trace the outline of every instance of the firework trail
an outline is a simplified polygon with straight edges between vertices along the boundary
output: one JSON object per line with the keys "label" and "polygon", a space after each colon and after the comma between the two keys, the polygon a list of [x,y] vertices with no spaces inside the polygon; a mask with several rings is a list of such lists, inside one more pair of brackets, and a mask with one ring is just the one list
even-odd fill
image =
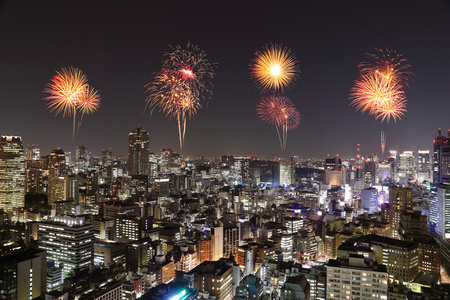
{"label": "firework trail", "polygon": [[384,155],[385,148],[386,144],[386,135],[382,130],[381,132],[381,145],[382,155]]}
{"label": "firework trail", "polygon": [[[84,114],[90,114],[96,111],[100,103],[100,95],[91,87],[87,84],[87,77],[79,68],[70,67],[68,68],[62,68],[49,82],[44,92],[50,94],[43,99],[47,102],[47,108],[57,116],[61,113],[63,117],[73,117],[73,142],[75,139],[76,131],[76,121],[78,110],[81,114],[81,118],[82,118]],[[79,125],[81,124],[81,119]]]}
{"label": "firework trail", "polygon": [[181,152],[184,144],[187,120],[193,118],[202,106],[202,102],[212,96],[212,85],[211,80],[215,75],[214,70],[216,66],[208,61],[206,57],[206,53],[197,46],[189,43],[185,50],[180,46],[173,48],[171,52],[165,54],[165,60],[163,61],[162,68],[154,77],[154,81],[146,85],[148,96],[146,100],[146,104],[150,109],[151,113],[157,108],[169,119],[176,118],[178,125],[179,140]]}
{"label": "firework trail", "polygon": [[287,141],[287,135],[288,131],[294,129],[298,127],[300,123],[300,115],[298,111],[293,103],[288,97],[280,96],[270,96],[266,97],[263,97],[261,101],[257,106],[257,114],[262,121],[267,123],[271,125],[275,125],[280,143],[280,145],[283,152],[286,149]]}
{"label": "firework trail", "polygon": [[251,60],[250,67],[250,73],[255,82],[258,89],[264,93],[270,91],[275,92],[283,92],[292,86],[298,77],[299,70],[298,67],[298,62],[295,56],[289,48],[276,44],[266,44],[262,50],[256,50],[255,57]]}
{"label": "firework trail", "polygon": [[409,71],[410,65],[406,64],[407,60],[393,50],[388,50],[384,51],[377,49],[375,54],[367,54],[368,61],[360,63],[358,67],[360,73],[353,86],[350,93],[350,100],[352,100],[350,105],[355,106],[357,112],[359,109],[362,113],[367,112],[382,122],[386,121],[389,122],[392,118],[396,123],[406,112],[406,99],[404,87],[409,87],[408,83],[409,79],[413,74]]}

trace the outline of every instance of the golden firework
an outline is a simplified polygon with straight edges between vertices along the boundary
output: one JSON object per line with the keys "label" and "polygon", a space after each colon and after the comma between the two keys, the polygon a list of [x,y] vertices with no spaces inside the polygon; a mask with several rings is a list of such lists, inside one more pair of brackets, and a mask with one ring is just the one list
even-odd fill
{"label": "golden firework", "polygon": [[254,59],[251,60],[250,67],[250,73],[255,82],[258,89],[263,92],[273,91],[274,92],[283,92],[294,84],[295,81],[298,77],[298,62],[295,56],[289,48],[276,44],[268,44],[261,50],[256,51]]}

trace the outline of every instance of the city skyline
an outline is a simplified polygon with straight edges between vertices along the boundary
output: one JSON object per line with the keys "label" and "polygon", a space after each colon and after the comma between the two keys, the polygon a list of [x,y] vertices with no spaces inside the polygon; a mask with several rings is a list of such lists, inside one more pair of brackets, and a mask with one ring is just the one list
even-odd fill
{"label": "city skyline", "polygon": [[[437,72],[449,68],[450,32],[450,6],[444,0],[425,4],[418,1],[395,1],[388,9],[373,2],[346,2],[347,6],[331,1],[310,4],[282,3],[275,7],[265,2],[254,2],[221,4],[198,2],[199,6],[189,3],[136,3],[126,7],[114,2],[93,1],[88,8],[51,1],[28,3],[7,1],[0,5],[0,54],[0,77],[2,97],[8,108],[1,111],[0,124],[4,134],[22,136],[24,146],[38,144],[43,155],[59,147],[74,154],[76,146],[85,145],[98,157],[105,148],[112,148],[114,156],[127,156],[127,135],[139,125],[148,131],[150,153],[168,147],[179,151],[175,120],[167,121],[162,113],[145,111],[145,85],[152,80],[152,74],[160,68],[164,53],[170,50],[169,45],[185,45],[190,41],[205,50],[210,60],[218,64],[212,98],[188,125],[183,155],[217,157],[223,154],[256,155],[267,158],[297,155],[304,158],[335,156],[350,158],[356,156],[356,144],[361,144],[361,155],[375,153],[386,159],[389,149],[406,150],[432,149],[432,141],[439,127],[445,132],[450,124],[444,121],[450,105],[449,100],[448,74]],[[294,87],[287,94],[299,109],[302,120],[299,128],[290,132],[286,152],[280,151],[275,129],[259,121],[255,112],[260,96],[249,76],[249,63],[256,49],[270,42],[282,43],[292,49],[300,63],[300,76]],[[373,48],[387,48],[400,52],[409,62],[415,75],[406,92],[408,112],[399,122],[383,123],[350,107],[349,92],[358,73],[357,66]],[[69,66],[80,67],[102,96],[101,108],[93,115],[86,116],[74,143],[71,136],[72,120],[49,115],[43,100],[45,86],[56,71]],[[385,155],[381,156],[380,131],[385,131],[387,138]]]}

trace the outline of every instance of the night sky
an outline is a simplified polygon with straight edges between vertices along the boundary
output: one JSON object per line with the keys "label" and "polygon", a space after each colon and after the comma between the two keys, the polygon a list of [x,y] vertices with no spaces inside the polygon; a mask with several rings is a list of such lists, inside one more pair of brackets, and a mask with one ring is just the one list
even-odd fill
{"label": "night sky", "polygon": [[[21,135],[25,144],[39,144],[42,154],[58,147],[73,153],[76,145],[85,145],[97,156],[103,148],[111,147],[114,155],[126,155],[128,133],[140,124],[150,132],[150,150],[155,153],[165,146],[179,150],[176,122],[165,119],[162,113],[145,111],[145,84],[151,81],[153,73],[160,68],[164,52],[169,51],[169,45],[185,45],[189,40],[206,51],[210,60],[218,63],[213,97],[187,126],[186,141],[183,154],[191,156],[218,156],[225,153],[239,155],[256,154],[263,158],[297,156],[307,158],[338,154],[343,157],[355,157],[357,143],[361,143],[361,154],[380,153],[380,130],[387,134],[387,149],[409,150],[430,149],[435,134],[440,126],[446,132],[450,125],[450,5],[448,1],[427,0],[381,1],[315,1],[4,1],[0,2],[0,134]],[[254,110],[261,96],[249,76],[248,64],[256,49],[271,41],[289,46],[299,59],[301,74],[294,87],[285,94],[293,99],[302,116],[300,128],[289,132],[287,150],[281,152],[275,128],[259,121]],[[406,93],[408,102],[406,115],[399,122],[383,123],[349,106],[348,93],[356,77],[358,63],[364,59],[366,53],[385,47],[394,49],[408,59],[415,75]],[[72,142],[72,119],[57,117],[49,113],[42,99],[45,95],[42,91],[58,69],[72,65],[83,70],[102,97],[101,106],[95,114],[86,116],[75,142]]]}

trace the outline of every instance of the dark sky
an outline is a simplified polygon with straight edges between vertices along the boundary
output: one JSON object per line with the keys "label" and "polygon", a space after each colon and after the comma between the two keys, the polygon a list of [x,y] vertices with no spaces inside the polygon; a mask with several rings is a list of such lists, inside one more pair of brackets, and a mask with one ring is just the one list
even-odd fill
{"label": "dark sky", "polygon": [[[168,45],[185,45],[189,40],[206,51],[210,60],[218,63],[213,97],[192,121],[188,122],[184,155],[216,156],[227,153],[239,155],[257,154],[262,157],[298,155],[305,158],[339,154],[344,157],[355,156],[356,144],[360,142],[362,155],[380,151],[380,130],[387,133],[387,149],[409,150],[430,149],[437,128],[450,129],[450,5],[448,1],[427,0],[379,1],[190,1],[2,1],[0,5],[0,133],[21,135],[25,144],[38,144],[44,154],[57,147],[73,152],[76,145],[85,145],[97,156],[103,148],[112,147],[114,155],[126,155],[128,133],[140,124],[150,132],[150,150],[156,152],[164,146],[179,150],[176,122],[166,120],[162,114],[145,112],[145,92],[143,87],[160,67],[164,52],[169,50]],[[281,43],[291,48],[300,61],[301,74],[294,88],[286,94],[294,100],[303,118],[299,129],[289,132],[287,150],[281,153],[275,128],[260,122],[254,111],[260,97],[248,75],[248,64],[255,50],[270,41]],[[348,93],[357,74],[357,64],[376,47],[395,49],[409,60],[415,75],[407,92],[408,112],[398,123],[382,123],[349,107]],[[86,116],[76,141],[72,142],[72,120],[49,114],[42,99],[45,86],[56,71],[67,66],[79,67],[88,75],[89,83],[99,90],[103,100],[99,109],[94,115]]]}

